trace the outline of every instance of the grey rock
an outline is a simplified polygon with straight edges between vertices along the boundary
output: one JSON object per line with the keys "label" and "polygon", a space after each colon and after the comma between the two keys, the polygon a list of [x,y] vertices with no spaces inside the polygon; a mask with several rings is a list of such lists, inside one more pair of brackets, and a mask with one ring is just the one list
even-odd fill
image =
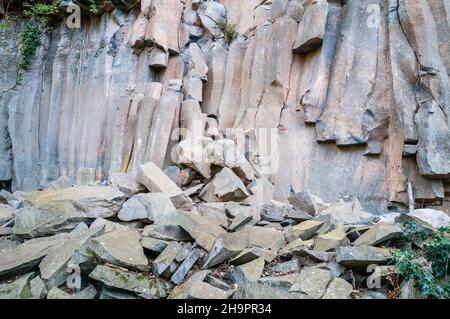
{"label": "grey rock", "polygon": [[321,298],[325,293],[328,286],[332,278],[331,271],[314,267],[309,267],[301,270],[295,282],[291,287],[289,291],[294,292],[300,292],[306,294],[312,298],[317,299]]}
{"label": "grey rock", "polygon": [[291,274],[287,275],[272,277],[264,277],[259,280],[259,282],[265,285],[288,292],[293,284],[294,284],[298,277],[298,274]]}
{"label": "grey rock", "polygon": [[117,265],[123,267],[127,267],[140,270],[146,270],[148,265],[148,261],[140,244],[140,237],[135,230],[128,230],[122,231],[118,230],[107,233],[93,239],[89,245],[89,249],[92,250],[99,259],[105,262]]}
{"label": "grey rock", "polygon": [[169,242],[161,240],[152,238],[150,237],[144,237],[146,238],[142,238],[140,242],[143,248],[156,252],[161,252],[165,249]]}
{"label": "grey rock", "polygon": [[277,264],[267,267],[268,270],[272,272],[282,275],[293,272],[297,272],[301,269],[302,265],[302,264],[299,258],[294,258],[289,261]]}
{"label": "grey rock", "polygon": [[381,222],[373,226],[357,239],[353,244],[356,246],[373,245],[377,245],[386,241],[397,237],[402,234],[402,230],[400,226]]}
{"label": "grey rock", "polygon": [[290,204],[299,210],[307,213],[312,216],[316,216],[318,214],[327,207],[327,204],[322,201],[319,197],[312,194],[307,190],[298,193],[288,198]]}
{"label": "grey rock", "polygon": [[236,285],[241,286],[245,283],[249,281],[253,282],[257,282],[261,277],[264,268],[265,262],[263,258],[259,258],[252,261],[230,269],[225,275],[225,279],[226,278]]}
{"label": "grey rock", "polygon": [[388,249],[377,248],[369,246],[359,246],[355,247],[349,246],[339,247],[336,251],[336,262],[345,266],[351,269],[361,269],[366,270],[368,266],[373,264],[380,265],[386,264],[391,258],[391,254]]}
{"label": "grey rock", "polygon": [[272,299],[311,299],[306,295],[301,293],[293,292],[288,292],[278,289],[259,283],[251,282],[247,282],[233,295],[233,299],[253,299],[257,300]]}
{"label": "grey rock", "polygon": [[144,219],[154,222],[156,224],[164,224],[170,217],[172,215],[176,213],[176,209],[169,197],[168,197],[163,193],[150,193],[146,194],[137,194],[124,203],[118,214],[118,218],[124,221],[128,221]]}
{"label": "grey rock", "polygon": [[45,299],[46,296],[48,292],[47,288],[44,282],[41,278],[42,277],[38,276],[31,280],[30,281],[30,290],[32,299]]}
{"label": "grey rock", "polygon": [[28,299],[32,297],[29,285],[30,280],[33,276],[33,272],[22,276],[10,283],[6,283],[0,284],[0,299]]}
{"label": "grey rock", "polygon": [[202,255],[199,249],[195,249],[190,252],[190,253],[184,260],[173,275],[172,274],[171,281],[177,284],[181,283],[181,282],[193,266],[201,256]]}
{"label": "grey rock", "polygon": [[18,212],[14,227],[15,234],[24,237],[34,237],[50,235],[63,231],[67,231],[73,229],[79,222],[100,217],[110,217],[116,215],[125,199],[124,194],[117,190],[111,187],[89,186],[78,186],[55,191],[34,192],[27,196],[24,209]]}
{"label": "grey rock", "polygon": [[131,197],[146,190],[145,186],[138,182],[136,177],[134,174],[126,173],[112,173],[109,177],[112,186],[116,186],[119,190],[128,196]]}
{"label": "grey rock", "polygon": [[162,275],[165,270],[170,266],[175,259],[175,258],[179,253],[182,249],[182,246],[176,242],[170,242],[162,252],[158,256],[152,263],[151,266],[153,273],[157,276],[158,276]]}
{"label": "grey rock", "polygon": [[59,235],[55,236],[30,240],[13,248],[0,251],[0,277],[9,276],[16,274],[22,274],[32,269],[39,264],[42,259],[47,255],[56,244],[63,240],[65,236]]}
{"label": "grey rock", "polygon": [[353,290],[353,286],[346,281],[342,279],[338,278],[334,278],[329,284],[324,295],[323,295],[322,299],[349,299],[351,298],[351,294]]}
{"label": "grey rock", "polygon": [[61,242],[57,243],[43,259],[39,266],[41,277],[49,288],[54,287],[58,287],[66,281],[71,272],[68,270],[69,262],[75,253],[87,245],[90,239],[101,234],[103,232],[103,228],[92,228],[76,231],[74,231],[66,236]]}
{"label": "grey rock", "polygon": [[226,292],[207,283],[203,282],[195,281],[197,282],[192,282],[179,286],[170,293],[168,299],[227,299],[228,297]]}
{"label": "grey rock", "polygon": [[169,287],[167,283],[159,279],[151,278],[141,274],[137,274],[130,272],[126,272],[122,270],[102,265],[98,265],[90,275],[88,276],[93,279],[101,282],[110,287],[124,290],[132,292],[146,299],[159,299],[167,296],[167,292]]}

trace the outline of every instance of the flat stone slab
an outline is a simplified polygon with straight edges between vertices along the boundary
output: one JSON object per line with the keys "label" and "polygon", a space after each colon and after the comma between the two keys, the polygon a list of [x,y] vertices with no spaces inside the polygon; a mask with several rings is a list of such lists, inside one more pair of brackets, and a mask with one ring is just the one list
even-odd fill
{"label": "flat stone slab", "polygon": [[90,278],[101,282],[110,287],[121,289],[135,293],[140,296],[147,299],[158,299],[167,297],[168,284],[162,280],[148,277],[144,275],[125,271],[107,266],[102,265],[98,265],[89,275]]}
{"label": "flat stone slab", "polygon": [[36,191],[31,193],[25,197],[24,209],[18,212],[14,227],[14,234],[24,237],[35,237],[51,235],[63,231],[67,231],[73,229],[79,222],[100,217],[105,218],[115,216],[120,209],[125,199],[125,195],[115,188],[102,186],[77,186],[60,190],[48,191]]}
{"label": "flat stone slab", "polygon": [[115,231],[107,233],[92,240],[91,244],[89,245],[89,249],[93,251],[102,261],[124,267],[141,270],[146,270],[148,265],[148,261],[143,251],[143,248],[140,243],[140,237],[136,231],[132,230],[128,230],[124,231]]}

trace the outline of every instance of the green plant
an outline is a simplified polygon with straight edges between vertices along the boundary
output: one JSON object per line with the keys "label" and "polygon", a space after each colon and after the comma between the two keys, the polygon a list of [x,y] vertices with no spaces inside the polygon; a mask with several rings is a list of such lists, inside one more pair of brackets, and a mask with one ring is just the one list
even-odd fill
{"label": "green plant", "polygon": [[448,236],[450,233],[450,227],[445,227],[447,228],[442,228],[437,232],[431,235],[431,240],[424,245],[424,254],[426,259],[432,261],[432,267],[434,275],[438,278],[445,277],[448,271],[448,266],[450,250],[450,237]]}
{"label": "green plant", "polygon": [[36,49],[40,46],[40,38],[41,32],[39,28],[35,23],[31,21],[27,21],[24,25],[22,33],[22,37],[21,58],[19,64],[20,67],[25,70],[29,70],[30,62],[31,57],[35,54]]}
{"label": "green plant", "polygon": [[21,71],[20,70],[17,74],[16,79],[16,84],[18,85],[22,84],[23,80],[23,75]]}
{"label": "green plant", "polygon": [[235,24],[228,24],[226,20],[225,19],[219,20],[221,21],[216,22],[217,25],[222,31],[225,35],[228,41],[230,42],[235,39],[238,36],[237,27]]}
{"label": "green plant", "polygon": [[97,14],[99,13],[98,8],[98,0],[89,0],[89,12],[93,14]]}
{"label": "green plant", "polygon": [[402,276],[405,280],[414,279],[415,283],[415,288],[419,289],[422,295],[430,298],[439,299],[446,299],[450,298],[450,287],[447,285],[440,285],[430,269],[422,264],[419,260],[420,257],[413,252],[409,251],[403,251],[397,250],[393,256],[393,261],[399,270]]}
{"label": "green plant", "polygon": [[401,239],[406,242],[413,241],[419,241],[421,242],[427,240],[433,233],[430,229],[424,228],[418,225],[417,223],[413,222],[405,222],[403,225],[404,230],[401,236]]}
{"label": "green plant", "polygon": [[393,262],[397,267],[405,280],[414,279],[416,287],[425,296],[431,298],[445,299],[450,298],[450,287],[449,283],[442,283],[442,279],[447,277],[450,248],[450,227],[442,228],[437,231],[433,231],[422,227],[413,222],[404,223],[404,232],[402,236],[402,241],[419,241],[423,243],[423,249],[415,251],[395,251],[393,258]]}
{"label": "green plant", "polygon": [[25,0],[23,3],[24,15],[27,17],[32,17],[37,15],[42,16],[49,16],[56,15],[58,12],[58,6],[60,2],[60,0],[56,1],[46,1],[38,2],[35,0]]}
{"label": "green plant", "polygon": [[18,21],[18,17],[10,15],[6,15],[4,19],[0,24],[0,32],[5,31],[9,29]]}

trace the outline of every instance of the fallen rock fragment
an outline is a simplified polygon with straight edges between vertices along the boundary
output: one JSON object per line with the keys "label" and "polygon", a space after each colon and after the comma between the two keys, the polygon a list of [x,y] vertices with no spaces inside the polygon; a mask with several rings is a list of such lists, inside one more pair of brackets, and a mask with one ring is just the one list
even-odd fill
{"label": "fallen rock fragment", "polygon": [[225,275],[225,278],[229,279],[231,282],[240,286],[249,281],[252,282],[257,282],[261,277],[264,268],[265,262],[263,258],[259,258],[252,261],[233,268],[228,271]]}
{"label": "fallen rock fragment", "polygon": [[391,254],[389,250],[385,249],[368,246],[359,246],[355,247],[349,246],[339,247],[336,251],[336,262],[345,266],[351,269],[361,269],[366,270],[368,266],[373,264],[380,265],[386,264],[391,258]]}
{"label": "fallen rock fragment", "polygon": [[16,213],[16,209],[8,205],[2,204],[0,204],[0,225],[2,225],[14,218],[14,217]]}
{"label": "fallen rock fragment", "polygon": [[351,294],[353,290],[353,286],[351,284],[344,280],[339,278],[334,278],[329,284],[324,295],[323,295],[322,299],[351,299]]}
{"label": "fallen rock fragment", "polygon": [[322,210],[326,209],[329,205],[323,202],[319,197],[312,194],[308,190],[300,192],[288,198],[289,203],[294,207],[303,212],[305,212],[312,216],[318,215]]}
{"label": "fallen rock fragment", "polygon": [[182,249],[182,246],[176,242],[170,242],[162,252],[158,256],[152,263],[151,266],[153,273],[157,276],[161,276],[168,267],[170,266]]}
{"label": "fallen rock fragment", "polygon": [[139,194],[134,196],[124,203],[118,214],[118,218],[123,221],[144,220],[150,221],[156,224],[164,224],[172,215],[176,214],[176,209],[169,197],[168,197],[163,193],[148,193],[146,194]]}
{"label": "fallen rock fragment", "polygon": [[291,292],[300,292],[305,294],[315,299],[319,299],[324,295],[329,283],[332,278],[331,272],[327,270],[314,267],[309,267],[301,270],[296,280],[289,290]]}
{"label": "fallen rock fragment", "polygon": [[257,300],[272,299],[310,299],[310,297],[305,294],[294,292],[288,292],[265,285],[261,283],[251,282],[247,282],[233,295],[233,299],[253,299]]}
{"label": "fallen rock fragment", "polygon": [[192,205],[192,200],[187,196],[183,192],[156,164],[151,162],[141,165],[138,171],[137,176],[138,181],[147,187],[150,192],[161,192],[170,198],[174,204],[176,208]]}
{"label": "fallen rock fragment", "polygon": [[120,266],[144,271],[147,269],[148,261],[144,253],[139,241],[140,238],[136,231],[132,230],[127,230],[123,231],[113,231],[100,236],[93,239],[89,247],[99,259],[105,262]]}
{"label": "fallen rock fragment", "polygon": [[52,235],[62,231],[68,231],[73,229],[79,222],[100,217],[105,218],[115,216],[120,209],[125,199],[125,195],[117,189],[111,187],[97,186],[78,186],[55,191],[32,192],[25,198],[25,207],[17,215],[14,227],[14,233],[19,236],[24,237],[35,237]]}
{"label": "fallen rock fragment", "polygon": [[326,251],[333,250],[345,244],[347,239],[344,227],[343,225],[339,224],[337,228],[334,230],[325,234],[319,236],[315,238],[314,250],[321,251]]}
{"label": "fallen rock fragment", "polygon": [[74,231],[66,236],[64,239],[57,243],[43,259],[39,266],[41,277],[48,288],[57,287],[64,283],[71,273],[68,268],[68,265],[74,254],[85,246],[91,238],[97,236],[102,233],[103,227],[99,228],[90,228],[78,231]]}
{"label": "fallen rock fragment", "polygon": [[90,278],[101,282],[110,287],[126,290],[134,293],[146,299],[156,299],[165,298],[169,289],[169,286],[166,282],[156,278],[150,278],[144,275],[123,271],[123,270],[102,265],[98,265],[89,275]]}
{"label": "fallen rock fragment", "polygon": [[231,169],[225,167],[216,175],[211,183],[214,190],[214,194],[222,201],[244,200],[246,198],[250,195],[248,191],[243,183]]}
{"label": "fallen rock fragment", "polygon": [[28,299],[32,297],[31,291],[29,285],[30,280],[34,276],[33,272],[22,276],[10,283],[6,283],[0,284],[0,299]]}
{"label": "fallen rock fragment", "polygon": [[119,172],[110,174],[109,179],[112,186],[116,186],[120,191],[130,197],[143,192],[146,190],[145,186],[138,182],[136,176],[132,174],[126,173],[122,173]]}
{"label": "fallen rock fragment", "polygon": [[299,238],[303,240],[307,240],[314,236],[315,233],[321,228],[324,223],[323,221],[309,220],[308,220],[297,225],[288,230],[287,231],[285,235],[287,243],[288,242],[289,243]]}
{"label": "fallen rock fragment", "polygon": [[377,245],[386,241],[397,237],[402,234],[402,230],[400,226],[381,222],[372,227],[359,237],[353,244],[356,246],[371,246]]}
{"label": "fallen rock fragment", "polygon": [[173,283],[178,284],[180,283],[191,269],[192,267],[202,255],[200,250],[198,249],[193,249],[189,254],[184,260],[174,274],[172,275],[171,280]]}

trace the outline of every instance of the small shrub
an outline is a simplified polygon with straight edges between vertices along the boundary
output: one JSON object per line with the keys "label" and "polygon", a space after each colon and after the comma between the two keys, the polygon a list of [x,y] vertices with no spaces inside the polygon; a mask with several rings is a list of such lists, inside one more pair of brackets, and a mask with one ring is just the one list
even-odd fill
{"label": "small shrub", "polygon": [[226,20],[222,20],[217,22],[218,27],[220,28],[225,35],[228,41],[230,42],[237,38],[238,34],[237,30],[237,26],[234,24],[228,24]]}
{"label": "small shrub", "polygon": [[98,6],[98,0],[89,0],[89,12],[92,14],[97,14],[99,13]]}
{"label": "small shrub", "polygon": [[409,222],[404,225],[405,231],[402,237],[403,241],[419,241],[424,242],[423,246],[423,250],[411,251],[403,251],[397,250],[393,256],[393,263],[397,266],[404,280],[414,279],[416,287],[426,297],[438,299],[446,299],[450,298],[450,284],[444,280],[443,284],[441,279],[447,276],[450,250],[450,227],[443,228],[436,232],[434,232],[428,229],[422,228],[415,223]]}
{"label": "small shrub", "polygon": [[39,27],[31,21],[27,21],[24,26],[22,33],[22,40],[21,57],[19,65],[22,69],[27,70],[29,69],[31,57],[35,54],[36,49],[40,46],[40,37],[41,33]]}
{"label": "small shrub", "polygon": [[9,29],[18,21],[18,17],[10,15],[6,15],[4,19],[0,24],[0,32],[5,31]]}

